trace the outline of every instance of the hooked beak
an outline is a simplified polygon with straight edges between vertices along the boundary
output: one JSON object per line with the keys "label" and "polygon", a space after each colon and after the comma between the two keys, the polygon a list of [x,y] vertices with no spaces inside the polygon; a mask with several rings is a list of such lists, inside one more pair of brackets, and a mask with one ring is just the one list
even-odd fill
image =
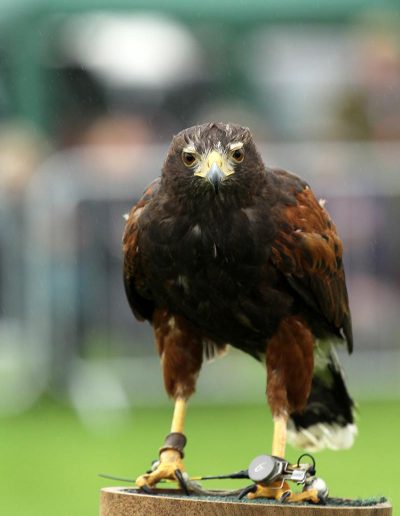
{"label": "hooked beak", "polygon": [[233,168],[223,154],[216,150],[213,150],[200,160],[200,165],[193,174],[205,179],[212,184],[215,192],[218,193],[222,182],[229,176],[234,173]]}
{"label": "hooked beak", "polygon": [[221,181],[224,179],[225,175],[221,169],[215,161],[214,161],[211,167],[208,172],[207,171],[206,177],[208,180],[213,186],[215,191],[218,192]]}

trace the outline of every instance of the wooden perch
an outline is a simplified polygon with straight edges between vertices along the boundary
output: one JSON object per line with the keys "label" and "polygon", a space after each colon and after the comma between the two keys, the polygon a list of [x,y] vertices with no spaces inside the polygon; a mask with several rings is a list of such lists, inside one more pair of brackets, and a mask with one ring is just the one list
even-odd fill
{"label": "wooden perch", "polygon": [[207,516],[211,515],[232,516],[255,516],[259,515],[272,516],[322,516],[326,515],[343,516],[392,516],[392,507],[388,502],[365,505],[352,506],[350,501],[345,505],[334,505],[320,506],[314,505],[278,504],[267,501],[245,501],[225,500],[219,497],[214,500],[210,497],[179,497],[179,490],[156,489],[157,494],[153,495],[139,494],[136,489],[128,488],[114,487],[112,488],[102,488],[101,496],[100,516],[170,516],[174,515],[185,516]]}

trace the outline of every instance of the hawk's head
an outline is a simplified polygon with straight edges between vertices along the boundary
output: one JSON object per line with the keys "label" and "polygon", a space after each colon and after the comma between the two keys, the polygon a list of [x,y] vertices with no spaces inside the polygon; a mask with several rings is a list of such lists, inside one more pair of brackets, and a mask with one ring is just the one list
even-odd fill
{"label": "hawk's head", "polygon": [[194,126],[180,132],[172,140],[163,170],[163,178],[172,188],[191,187],[198,193],[204,193],[208,191],[217,194],[222,193],[232,187],[236,187],[240,184],[249,187],[257,175],[264,173],[264,166],[255,146],[249,129],[233,124],[211,123]]}

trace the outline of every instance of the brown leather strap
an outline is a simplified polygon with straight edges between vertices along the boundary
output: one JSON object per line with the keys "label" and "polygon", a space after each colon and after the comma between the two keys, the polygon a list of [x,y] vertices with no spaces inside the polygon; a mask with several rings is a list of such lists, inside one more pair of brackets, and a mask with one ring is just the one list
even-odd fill
{"label": "brown leather strap", "polygon": [[182,458],[185,456],[183,450],[185,446],[187,441],[186,437],[183,433],[177,432],[172,432],[165,437],[164,445],[160,448],[159,452],[160,454],[164,451],[169,449],[173,449],[179,452]]}

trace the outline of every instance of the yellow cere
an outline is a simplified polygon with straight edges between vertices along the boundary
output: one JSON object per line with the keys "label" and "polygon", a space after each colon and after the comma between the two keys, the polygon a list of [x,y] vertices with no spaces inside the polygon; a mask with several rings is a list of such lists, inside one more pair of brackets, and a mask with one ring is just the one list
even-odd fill
{"label": "yellow cere", "polygon": [[214,163],[215,162],[221,170],[226,177],[234,173],[234,169],[233,165],[228,156],[215,150],[213,150],[200,157],[198,164],[195,171],[194,175],[202,177],[206,177],[207,174]]}

